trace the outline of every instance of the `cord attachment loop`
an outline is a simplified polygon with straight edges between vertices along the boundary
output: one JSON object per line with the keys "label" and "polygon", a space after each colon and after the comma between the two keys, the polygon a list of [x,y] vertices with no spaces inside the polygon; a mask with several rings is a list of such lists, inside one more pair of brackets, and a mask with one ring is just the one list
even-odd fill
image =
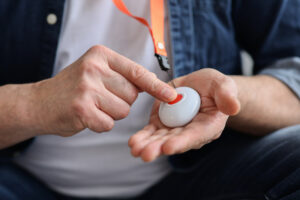
{"label": "cord attachment loop", "polygon": [[161,70],[166,71],[167,71],[171,68],[169,62],[168,63],[168,58],[169,57],[165,56],[159,54],[155,54],[156,57],[160,66]]}

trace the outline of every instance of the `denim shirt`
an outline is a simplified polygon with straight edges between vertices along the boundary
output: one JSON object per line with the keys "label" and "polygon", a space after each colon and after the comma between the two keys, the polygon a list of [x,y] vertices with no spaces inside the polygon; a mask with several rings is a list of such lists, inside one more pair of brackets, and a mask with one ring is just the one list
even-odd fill
{"label": "denim shirt", "polygon": [[[226,74],[241,74],[240,49],[247,50],[254,60],[254,73],[259,73],[268,66],[272,66],[276,62],[285,58],[300,57],[300,0],[271,0],[267,1],[261,0],[169,0],[168,4],[170,28],[170,35],[172,50],[173,74],[175,78],[206,67],[214,68]],[[48,78],[52,75],[53,68],[62,20],[64,5],[64,0],[0,0],[0,86],[5,84],[34,82]],[[4,160],[19,152],[21,148],[25,147],[32,141],[27,141],[16,146],[0,151],[0,159]],[[186,154],[170,157],[171,162],[179,166],[182,159],[187,166],[186,158],[191,161],[198,151],[191,151]],[[57,22],[51,25],[47,23],[47,16],[53,12],[57,17]],[[287,80],[286,84],[295,92],[299,86],[289,85]],[[284,79],[289,80],[284,73],[283,74]],[[300,69],[300,64],[295,66]]]}

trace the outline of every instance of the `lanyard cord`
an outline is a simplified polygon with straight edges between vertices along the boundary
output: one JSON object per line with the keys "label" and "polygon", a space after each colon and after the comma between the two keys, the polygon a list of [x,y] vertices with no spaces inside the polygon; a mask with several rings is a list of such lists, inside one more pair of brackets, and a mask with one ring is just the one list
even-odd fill
{"label": "lanyard cord", "polygon": [[164,0],[150,0],[151,21],[152,27],[152,29],[146,19],[133,15],[127,8],[122,0],[112,0],[115,5],[120,11],[138,21],[147,27],[150,33],[154,45],[155,55],[157,57],[160,67],[163,71],[167,71],[171,68],[168,62],[167,53],[164,40]]}

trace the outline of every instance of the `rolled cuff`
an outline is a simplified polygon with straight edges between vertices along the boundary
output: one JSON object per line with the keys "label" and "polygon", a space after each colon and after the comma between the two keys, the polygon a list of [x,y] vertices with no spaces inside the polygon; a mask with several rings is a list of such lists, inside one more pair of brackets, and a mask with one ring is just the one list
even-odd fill
{"label": "rolled cuff", "polygon": [[272,65],[265,68],[258,73],[258,74],[265,75],[269,75],[280,80],[281,81],[285,84],[294,92],[296,96],[300,99],[300,58],[298,57],[292,57],[294,58],[289,58],[283,59],[278,61]]}

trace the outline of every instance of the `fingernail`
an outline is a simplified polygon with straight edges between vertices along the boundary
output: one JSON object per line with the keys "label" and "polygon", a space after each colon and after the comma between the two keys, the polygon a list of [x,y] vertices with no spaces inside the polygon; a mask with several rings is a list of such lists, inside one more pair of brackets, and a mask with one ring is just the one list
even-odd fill
{"label": "fingernail", "polygon": [[164,98],[172,100],[173,98],[172,97],[174,96],[174,92],[173,89],[166,87],[161,91],[161,93]]}

